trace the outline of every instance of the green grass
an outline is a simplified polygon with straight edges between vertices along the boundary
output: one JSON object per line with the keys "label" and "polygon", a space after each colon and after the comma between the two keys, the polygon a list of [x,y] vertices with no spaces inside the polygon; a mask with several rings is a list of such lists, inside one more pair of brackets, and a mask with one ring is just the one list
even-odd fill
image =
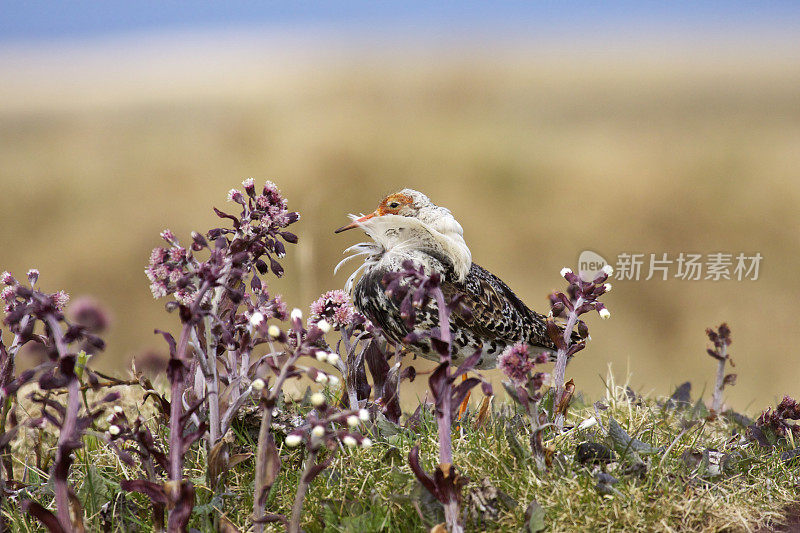
{"label": "green grass", "polygon": [[[648,468],[642,472],[631,472],[632,459],[617,442],[616,460],[602,468],[618,480],[611,494],[601,494],[596,488],[595,474],[601,468],[581,465],[574,459],[577,444],[593,440],[614,445],[600,426],[571,430],[545,443],[554,449],[553,464],[547,472],[538,472],[523,446],[516,448],[513,441],[528,442],[528,428],[513,406],[496,401],[492,413],[481,428],[475,429],[473,415],[468,412],[454,433],[454,457],[461,474],[471,479],[464,492],[464,509],[475,514],[466,519],[467,531],[519,531],[525,521],[525,510],[534,499],[542,507],[545,531],[744,531],[780,523],[784,510],[797,499],[800,474],[796,465],[782,463],[778,451],[761,448],[742,439],[743,427],[728,419],[707,420],[702,409],[665,409],[657,398],[629,399],[624,389],[611,383],[601,402],[609,408],[599,411],[601,426],[608,428],[611,417],[631,436],[654,448],[654,453],[639,455]],[[438,453],[435,418],[427,411],[416,433],[381,421],[369,429],[375,445],[368,449],[341,450],[329,469],[313,481],[304,506],[303,527],[306,532],[424,531],[442,520],[438,506],[419,486],[406,462],[410,448],[419,444],[423,467],[432,472]],[[137,473],[124,467],[99,438],[89,435],[73,466],[72,479],[85,510],[87,530],[102,530],[103,515],[111,517],[115,530],[149,530],[149,504],[143,496],[120,493],[118,479],[137,477]],[[222,514],[243,532],[250,527],[254,461],[251,456],[228,473],[228,493],[214,498],[205,481],[205,451],[197,445],[187,456],[186,474],[197,487],[197,506],[190,526],[212,532],[212,518]],[[278,435],[283,468],[269,498],[268,512],[289,514],[303,458],[303,450],[284,448]],[[702,452],[708,448],[729,454],[730,460],[722,474],[714,475],[705,462],[688,467],[682,456],[689,449]],[[487,483],[505,495],[490,503],[499,510],[496,517],[478,514],[471,494]],[[45,474],[28,468],[28,493],[45,505],[51,503]],[[231,454],[254,452],[253,429],[241,424],[233,436]],[[14,531],[38,531],[33,521],[7,506],[4,510]],[[595,415],[594,406],[575,401],[567,422],[575,426]],[[687,421],[698,421],[682,433]],[[277,532],[283,528],[274,524],[267,529]]]}

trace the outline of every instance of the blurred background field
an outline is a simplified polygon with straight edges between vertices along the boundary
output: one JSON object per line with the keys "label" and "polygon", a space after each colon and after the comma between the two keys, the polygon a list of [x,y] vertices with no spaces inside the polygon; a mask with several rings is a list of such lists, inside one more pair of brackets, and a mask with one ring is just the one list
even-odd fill
{"label": "blurred background field", "polygon": [[332,269],[357,234],[332,235],[349,212],[370,212],[384,195],[407,186],[421,190],[460,219],[475,261],[501,276],[531,307],[544,312],[547,293],[563,284],[557,273],[565,265],[576,267],[578,253],[589,248],[612,260],[620,253],[760,253],[764,256],[758,281],[617,281],[607,300],[612,320],[589,319],[593,340],[568,369],[579,389],[598,397],[609,364],[638,391],[667,394],[683,380],[710,389],[715,363],[705,353],[705,328],[727,321],[733,330],[732,352],[740,382],[726,393],[733,408],[760,410],[782,394],[800,395],[797,313],[800,231],[800,66],[796,18],[746,26],[660,28],[657,12],[647,27],[620,34],[611,25],[602,32],[535,33],[519,17],[507,26],[463,22],[457,32],[439,31],[436,20],[419,30],[407,19],[402,28],[383,31],[379,23],[313,25],[177,28],[168,25],[44,38],[10,33],[0,44],[0,268],[21,277],[30,266],[40,268],[44,288],[97,297],[115,315],[107,351],[96,359],[99,367],[123,372],[132,356],[150,349],[165,351],[152,329],[177,323],[150,294],[143,269],[165,226],[180,236],[219,225],[210,206],[223,207],[226,192],[246,177],[275,180],[303,219],[295,226],[301,244],[288,251],[285,277],[269,285],[301,309],[324,290],[341,287],[350,271],[333,276]]}

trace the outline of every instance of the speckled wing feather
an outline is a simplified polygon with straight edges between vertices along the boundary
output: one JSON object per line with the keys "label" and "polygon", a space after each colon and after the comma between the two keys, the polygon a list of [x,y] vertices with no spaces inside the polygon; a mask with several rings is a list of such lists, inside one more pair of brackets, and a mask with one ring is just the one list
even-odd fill
{"label": "speckled wing feather", "polygon": [[442,289],[446,297],[451,298],[461,294],[464,303],[472,310],[471,316],[467,317],[455,314],[450,318],[454,326],[470,330],[485,342],[496,340],[504,344],[509,344],[523,340],[532,346],[537,346],[551,350],[556,349],[546,332],[545,317],[529,309],[502,280],[473,262],[469,273],[463,283],[443,281]]}

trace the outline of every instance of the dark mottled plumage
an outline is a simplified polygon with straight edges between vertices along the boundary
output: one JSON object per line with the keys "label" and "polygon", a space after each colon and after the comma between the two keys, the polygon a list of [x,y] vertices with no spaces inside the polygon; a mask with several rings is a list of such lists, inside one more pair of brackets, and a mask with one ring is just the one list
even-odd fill
{"label": "dark mottled plumage", "polygon": [[[477,368],[492,368],[496,366],[497,358],[505,348],[517,342],[525,342],[531,347],[550,352],[556,349],[546,332],[545,317],[529,309],[504,282],[474,262],[464,282],[454,281],[451,268],[439,258],[430,257],[429,267],[443,274],[442,289],[447,299],[463,294],[463,301],[473,312],[468,318],[455,313],[450,317],[454,348],[454,361],[458,362],[482,347],[484,353]],[[373,268],[367,270],[355,286],[354,293],[354,303],[363,314],[383,330],[390,340],[402,344],[409,330],[401,317],[397,304],[385,295],[382,280],[387,269]],[[415,326],[416,332],[425,331],[438,326],[438,310],[434,301],[417,313]],[[438,356],[432,352],[428,341],[423,338],[412,347],[422,356],[438,360]]]}

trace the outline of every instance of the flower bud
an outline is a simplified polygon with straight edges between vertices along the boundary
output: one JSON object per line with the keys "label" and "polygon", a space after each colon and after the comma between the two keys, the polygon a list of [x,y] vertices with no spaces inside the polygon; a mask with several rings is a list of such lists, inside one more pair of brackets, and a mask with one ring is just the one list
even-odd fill
{"label": "flower bud", "polygon": [[326,334],[330,332],[331,330],[331,325],[325,319],[321,319],[316,325],[322,332]]}
{"label": "flower bud", "polygon": [[317,373],[315,381],[318,383],[324,384],[328,382],[329,380],[329,376],[324,373],[320,372],[318,373]]}
{"label": "flower bud", "polygon": [[113,409],[115,413],[120,414],[124,412],[124,410],[121,406],[117,405],[113,407]]}
{"label": "flower bud", "polygon": [[599,310],[599,314],[602,319],[606,319],[610,318],[611,315],[609,310],[605,308],[603,308]]}
{"label": "flower bud", "polygon": [[583,320],[579,320],[577,326],[578,333],[581,339],[583,339],[587,338],[589,334],[588,330],[588,326],[586,324]]}
{"label": "flower bud", "polygon": [[315,355],[316,359],[321,362],[326,361],[328,356],[327,352],[326,352],[322,350],[316,350]]}
{"label": "flower bud", "polygon": [[116,425],[110,425],[108,429],[108,433],[113,436],[119,435],[121,431],[121,429]]}
{"label": "flower bud", "polygon": [[291,434],[286,437],[285,442],[288,447],[297,447],[302,441],[302,436],[298,434]]}
{"label": "flower bud", "polygon": [[369,421],[370,417],[369,411],[366,409],[360,409],[358,415],[361,421]]}
{"label": "flower bud", "polygon": [[269,326],[268,331],[269,336],[273,338],[277,338],[279,337],[281,333],[280,329],[276,324],[275,326],[274,324]]}
{"label": "flower bud", "polygon": [[363,437],[361,444],[363,448],[368,448],[372,446],[372,440],[366,437],[364,439]]}
{"label": "flower bud", "polygon": [[349,435],[346,435],[342,440],[342,441],[346,446],[351,448],[356,446],[357,442],[355,438]]}
{"label": "flower bud", "polygon": [[311,432],[314,437],[320,438],[324,436],[325,432],[324,426],[318,425],[313,428]]}
{"label": "flower bud", "polygon": [[328,353],[327,356],[327,362],[332,365],[336,365],[338,363],[339,359],[339,358],[338,354],[334,353]]}
{"label": "flower bud", "polygon": [[228,201],[232,201],[237,203],[244,204],[244,198],[240,190],[235,189],[231,189],[228,193],[227,197]]}
{"label": "flower bud", "polygon": [[612,285],[609,283],[605,283],[604,286],[603,286],[606,293],[611,292],[612,288]]}
{"label": "flower bud", "polygon": [[252,389],[258,392],[262,391],[265,387],[265,383],[263,379],[260,378],[256,378],[258,379],[253,380],[251,384]]}
{"label": "flower bud", "polygon": [[318,407],[322,405],[326,402],[326,399],[323,393],[319,392],[315,392],[317,393],[312,394],[310,398],[311,403],[315,406]]}
{"label": "flower bud", "polygon": [[570,268],[566,267],[565,267],[561,269],[560,274],[563,277],[567,275],[568,273],[572,273],[573,272]]}
{"label": "flower bud", "polygon": [[257,311],[252,314],[252,315],[249,321],[249,322],[252,327],[256,327],[260,326],[263,322],[265,318],[263,314],[263,313]]}
{"label": "flower bud", "polygon": [[336,387],[339,383],[340,382],[339,378],[333,375],[328,375],[328,382],[331,387]]}
{"label": "flower bud", "polygon": [[302,320],[302,311],[298,308],[294,308],[291,312],[290,316],[292,320]]}
{"label": "flower bud", "polygon": [[353,427],[359,426],[358,425],[360,421],[358,416],[354,415],[349,415],[351,416],[348,416],[346,421],[347,421],[348,426]]}
{"label": "flower bud", "polygon": [[602,269],[602,270],[606,275],[611,276],[613,272],[613,267],[610,265],[606,264]]}

